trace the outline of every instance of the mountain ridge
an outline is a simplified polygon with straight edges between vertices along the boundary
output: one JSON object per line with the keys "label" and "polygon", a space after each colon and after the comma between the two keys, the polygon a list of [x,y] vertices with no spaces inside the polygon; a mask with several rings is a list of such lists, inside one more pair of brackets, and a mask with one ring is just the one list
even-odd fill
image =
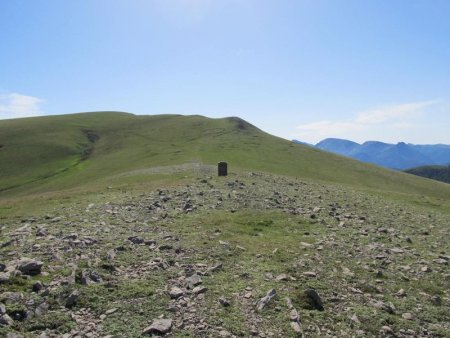
{"label": "mountain ridge", "polygon": [[[334,138],[327,138],[312,146],[327,151],[349,157],[354,159],[392,169],[403,170],[426,165],[444,165],[450,162],[450,145],[441,144],[419,145],[404,142],[400,142],[393,144],[377,141],[367,141],[362,144],[344,139]],[[294,142],[300,142],[295,139]]]}

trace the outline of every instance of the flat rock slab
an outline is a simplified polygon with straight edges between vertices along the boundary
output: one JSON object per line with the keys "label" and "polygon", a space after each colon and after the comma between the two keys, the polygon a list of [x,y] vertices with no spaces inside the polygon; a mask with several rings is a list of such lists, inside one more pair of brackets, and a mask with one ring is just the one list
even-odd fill
{"label": "flat rock slab", "polygon": [[204,293],[208,290],[207,289],[206,287],[198,286],[196,287],[192,290],[193,293],[197,295],[203,293]]}
{"label": "flat rock slab", "polygon": [[172,320],[170,319],[155,319],[152,324],[143,330],[143,334],[164,334],[169,333],[172,327]]}
{"label": "flat rock slab", "polygon": [[185,281],[187,286],[189,289],[193,289],[196,286],[202,283],[202,280],[200,276],[196,274],[193,274],[193,275],[187,278],[186,279]]}

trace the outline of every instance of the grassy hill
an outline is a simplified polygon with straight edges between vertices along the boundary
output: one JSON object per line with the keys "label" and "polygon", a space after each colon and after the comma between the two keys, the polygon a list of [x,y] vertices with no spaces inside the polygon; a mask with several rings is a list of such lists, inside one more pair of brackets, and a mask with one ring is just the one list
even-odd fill
{"label": "grassy hill", "polygon": [[[228,160],[231,170],[248,170],[261,171],[326,182],[343,184],[358,188],[400,193],[431,196],[447,199],[450,195],[450,189],[447,185],[435,183],[327,153],[272,136],[238,118],[211,119],[200,116],[182,116],[174,115],[140,116],[117,112],[96,112],[67,115],[17,119],[0,121],[0,196],[10,197],[33,193],[108,184],[116,182],[118,175],[154,167],[175,165],[192,162],[214,164],[221,160]],[[135,178],[136,183],[147,178],[141,176]]]}

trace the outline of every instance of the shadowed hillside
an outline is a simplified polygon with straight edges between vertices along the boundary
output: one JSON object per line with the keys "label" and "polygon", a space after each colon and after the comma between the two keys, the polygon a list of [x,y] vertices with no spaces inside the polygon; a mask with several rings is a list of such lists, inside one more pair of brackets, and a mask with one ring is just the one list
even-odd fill
{"label": "shadowed hillside", "polygon": [[411,174],[444,182],[449,183],[450,183],[450,166],[422,166],[424,167],[419,167],[410,169],[405,171],[406,172]]}

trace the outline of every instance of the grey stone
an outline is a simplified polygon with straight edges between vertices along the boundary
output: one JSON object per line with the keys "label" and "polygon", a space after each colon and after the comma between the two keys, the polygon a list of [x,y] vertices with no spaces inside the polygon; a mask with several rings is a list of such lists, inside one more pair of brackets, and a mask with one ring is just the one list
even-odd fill
{"label": "grey stone", "polygon": [[45,228],[41,227],[39,227],[36,232],[36,236],[39,237],[43,237],[47,236],[47,230]]}
{"label": "grey stone", "polygon": [[302,333],[302,329],[300,323],[297,321],[293,321],[290,323],[291,327],[295,333],[297,333],[300,337]]}
{"label": "grey stone", "polygon": [[380,331],[380,333],[388,334],[392,334],[394,333],[393,329],[388,326],[383,326]]}
{"label": "grey stone", "polygon": [[132,236],[127,239],[132,242],[134,244],[142,244],[144,243],[144,239],[142,237],[136,236]]}
{"label": "grey stone", "polygon": [[47,312],[49,308],[49,305],[45,302],[41,304],[35,309],[35,316],[37,317],[41,316]]}
{"label": "grey stone", "polygon": [[9,281],[10,277],[10,273],[8,272],[0,272],[0,284],[4,283]]}
{"label": "grey stone", "polygon": [[360,323],[360,321],[356,314],[355,314],[350,317],[350,318],[352,322],[356,323]]}
{"label": "grey stone", "polygon": [[186,279],[185,281],[187,286],[189,289],[193,289],[196,286],[202,283],[202,281],[201,277],[197,274],[193,274],[193,275],[187,278]]}
{"label": "grey stone", "polygon": [[404,289],[400,289],[395,295],[399,297],[405,297],[407,295],[405,290]]}
{"label": "grey stone", "polygon": [[395,310],[395,306],[391,303],[385,303],[381,301],[375,300],[370,303],[374,306],[374,307],[382,310],[387,312],[391,314],[395,314],[396,308]]}
{"label": "grey stone", "polygon": [[95,271],[84,269],[81,273],[81,284],[85,285],[89,285],[95,283],[100,283],[103,281],[100,275]]}
{"label": "grey stone", "polygon": [[271,303],[273,299],[277,296],[276,290],[274,289],[272,289],[267,292],[266,296],[265,296],[258,301],[256,307],[258,311],[262,311],[267,305]]}
{"label": "grey stone", "polygon": [[183,290],[177,287],[172,287],[170,291],[169,290],[169,294],[172,299],[176,299],[180,297],[184,294]]}
{"label": "grey stone", "polygon": [[77,302],[79,298],[80,294],[78,290],[74,290],[68,297],[66,301],[66,307],[73,307]]}
{"label": "grey stone", "polygon": [[403,313],[402,316],[403,319],[408,320],[413,320],[414,318],[414,316],[410,313],[406,312],[408,313]]}
{"label": "grey stone", "polygon": [[73,241],[77,239],[78,238],[78,234],[76,233],[72,233],[64,237],[65,240]]}
{"label": "grey stone", "polygon": [[226,307],[230,306],[230,302],[226,299],[222,297],[220,299],[219,297],[219,302],[222,306]]}
{"label": "grey stone", "polygon": [[115,308],[114,308],[107,310],[105,313],[105,315],[109,315],[114,313],[119,309]]}
{"label": "grey stone", "polygon": [[108,261],[113,261],[115,259],[116,255],[115,251],[113,248],[111,251],[110,249],[107,253],[107,257]]}
{"label": "grey stone", "polygon": [[42,290],[44,286],[43,286],[42,282],[38,281],[34,283],[32,287],[32,291],[37,292],[38,292]]}
{"label": "grey stone", "polygon": [[8,314],[4,314],[0,316],[0,325],[3,326],[12,326],[14,323],[14,321]]}
{"label": "grey stone", "polygon": [[434,296],[431,298],[431,302],[435,305],[438,306],[442,305],[442,300],[440,296]]}
{"label": "grey stone", "polygon": [[207,289],[206,287],[198,286],[196,288],[195,286],[193,290],[192,291],[193,293],[197,295],[203,293],[204,293],[208,290]]}
{"label": "grey stone", "polygon": [[14,332],[9,332],[6,336],[6,338],[24,338],[24,336],[18,333]]}
{"label": "grey stone", "polygon": [[298,313],[296,309],[292,309],[290,313],[290,320],[293,321],[299,321],[300,318]]}
{"label": "grey stone", "polygon": [[43,264],[43,262],[32,259],[26,258],[22,258],[19,262],[17,266],[17,269],[23,273],[23,274],[32,276],[40,274]]}
{"label": "grey stone", "polygon": [[304,272],[303,275],[307,277],[312,277],[312,278],[317,276],[316,272],[310,271],[306,271],[308,272]]}
{"label": "grey stone", "polygon": [[216,272],[222,269],[223,265],[224,264],[220,263],[216,265],[211,267],[207,270],[207,273],[214,272]]}
{"label": "grey stone", "polygon": [[428,273],[432,271],[432,270],[431,268],[427,266],[422,266],[420,270],[423,272],[424,272]]}
{"label": "grey stone", "polygon": [[433,261],[438,264],[447,265],[448,265],[448,260],[446,260],[442,258],[437,258],[439,259],[434,259]]}
{"label": "grey stone", "polygon": [[286,281],[290,278],[285,274],[284,273],[279,275],[276,278],[277,281]]}
{"label": "grey stone", "polygon": [[143,330],[143,334],[165,334],[171,331],[172,325],[172,320],[170,319],[157,319],[153,320],[152,324]]}
{"label": "grey stone", "polygon": [[317,291],[313,289],[308,289],[304,291],[304,293],[310,300],[314,308],[320,311],[324,311],[323,303],[321,298]]}

